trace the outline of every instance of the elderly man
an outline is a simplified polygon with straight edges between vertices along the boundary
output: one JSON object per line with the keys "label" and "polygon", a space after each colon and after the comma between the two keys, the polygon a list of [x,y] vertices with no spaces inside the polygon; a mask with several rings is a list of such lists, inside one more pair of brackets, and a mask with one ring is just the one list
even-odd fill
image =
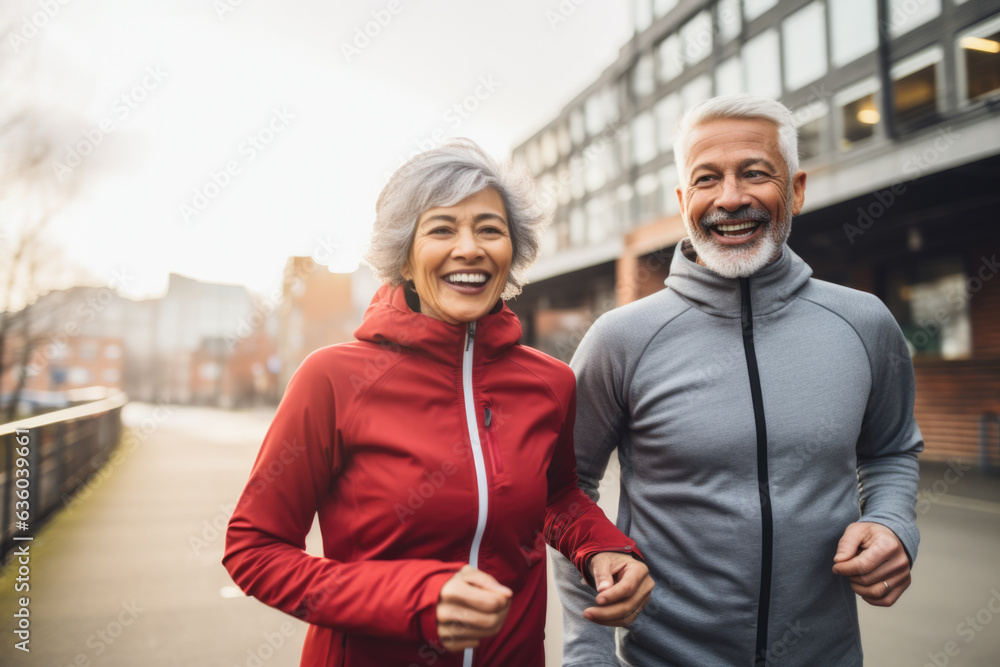
{"label": "elderly man", "polygon": [[580,485],[594,497],[612,451],[617,450],[622,472],[618,526],[640,545],[657,585],[648,606],[628,629],[615,631],[582,621],[593,613],[594,593],[565,561],[556,564],[565,611],[564,665],[862,665],[855,593],[874,606],[891,606],[907,588],[919,538],[914,513],[922,439],[913,417],[914,379],[906,342],[886,307],[874,296],[811,278],[811,269],[786,244],[793,217],[803,206],[807,174],[798,170],[796,130],[789,110],[775,101],[742,94],[712,99],[693,108],[682,122],[674,150],[681,181],[677,193],[688,236],[676,248],[665,290],[603,315],[587,333],[571,363],[578,377],[578,417],[575,432]]}

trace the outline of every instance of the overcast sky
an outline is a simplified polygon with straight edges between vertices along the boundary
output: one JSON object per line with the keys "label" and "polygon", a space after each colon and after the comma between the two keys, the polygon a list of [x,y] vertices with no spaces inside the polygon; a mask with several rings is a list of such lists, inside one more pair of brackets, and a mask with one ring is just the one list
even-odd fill
{"label": "overcast sky", "polygon": [[210,281],[244,284],[261,293],[277,287],[286,257],[319,253],[350,266],[372,222],[375,200],[388,175],[410,154],[444,136],[468,136],[501,157],[541,127],[613,61],[632,31],[626,2],[607,0],[506,0],[502,2],[388,1],[340,3],[303,0],[95,0],[88,2],[30,0],[15,10],[2,44],[5,58],[32,63],[31,87],[43,106],[58,109],[75,123],[63,154],[67,168],[78,163],[69,147],[94,143],[92,154],[79,157],[79,167],[88,169],[87,188],[53,226],[54,236],[103,284],[118,270],[133,276],[122,292],[135,297],[161,295],[170,271]]}

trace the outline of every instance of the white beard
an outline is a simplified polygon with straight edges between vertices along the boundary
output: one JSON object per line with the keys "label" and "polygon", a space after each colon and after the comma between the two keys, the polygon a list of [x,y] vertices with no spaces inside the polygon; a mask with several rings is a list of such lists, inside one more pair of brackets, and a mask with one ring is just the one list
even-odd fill
{"label": "white beard", "polygon": [[785,203],[785,218],[778,223],[771,220],[761,223],[766,226],[761,236],[750,244],[728,245],[717,242],[710,231],[706,230],[699,222],[693,223],[685,218],[685,222],[691,243],[698,257],[706,267],[723,277],[732,279],[748,277],[762,269],[780,256],[781,249],[791,234],[792,215],[791,211],[792,197],[790,192]]}

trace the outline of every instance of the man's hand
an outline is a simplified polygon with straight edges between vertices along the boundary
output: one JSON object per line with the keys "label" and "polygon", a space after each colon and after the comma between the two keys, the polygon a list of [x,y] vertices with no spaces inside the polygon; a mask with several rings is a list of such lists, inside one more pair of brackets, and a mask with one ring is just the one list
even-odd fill
{"label": "man's hand", "polygon": [[589,567],[598,591],[596,602],[598,606],[587,608],[584,612],[584,616],[587,620],[606,626],[627,626],[636,618],[649,601],[654,584],[646,565],[629,554],[614,552],[601,552],[590,558]]}
{"label": "man's hand", "polygon": [[508,613],[513,592],[487,573],[467,565],[447,581],[441,590],[436,610],[438,635],[442,645],[446,650],[454,652],[478,647],[482,638],[493,636],[499,632]]}
{"label": "man's hand", "polygon": [[874,606],[890,607],[911,584],[909,560],[901,543],[893,532],[881,524],[866,522],[856,522],[848,526],[839,542],[834,559],[833,573],[849,578],[852,588],[862,599]]}

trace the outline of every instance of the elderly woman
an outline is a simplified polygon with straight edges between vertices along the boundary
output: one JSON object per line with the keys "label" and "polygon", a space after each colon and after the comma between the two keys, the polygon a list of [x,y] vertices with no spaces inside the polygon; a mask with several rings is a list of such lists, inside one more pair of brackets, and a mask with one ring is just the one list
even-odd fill
{"label": "elderly woman", "polygon": [[[474,143],[464,139],[416,156],[393,175],[380,196],[368,261],[383,281],[352,341],[317,350],[303,362],[288,386],[229,525],[224,565],[246,593],[309,623],[301,665],[493,665],[542,666],[546,594],[545,542],[564,553],[598,591],[587,618],[606,625],[627,625],[648,601],[653,584],[634,546],[577,487],[572,437],[575,413],[575,379],[569,367],[520,343],[521,325],[503,300],[518,294],[536,254],[544,217],[533,201],[530,180],[496,163]],[[324,556],[304,553],[305,538],[318,512]]]}

